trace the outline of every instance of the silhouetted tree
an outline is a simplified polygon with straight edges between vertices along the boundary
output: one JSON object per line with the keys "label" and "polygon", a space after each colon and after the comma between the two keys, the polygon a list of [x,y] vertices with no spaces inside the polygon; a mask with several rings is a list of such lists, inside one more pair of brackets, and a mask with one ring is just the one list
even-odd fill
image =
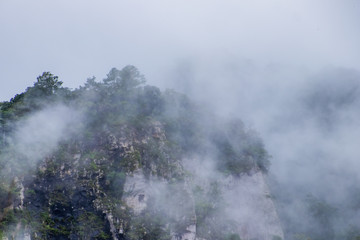
{"label": "silhouetted tree", "polygon": [[139,72],[137,68],[131,65],[128,65],[121,70],[115,69],[117,68],[112,68],[104,81],[104,83],[110,85],[111,87],[115,87],[119,89],[126,90],[136,87],[141,84],[145,83],[145,79],[143,75]]}
{"label": "silhouetted tree", "polygon": [[46,95],[50,95],[55,93],[61,86],[63,82],[58,80],[58,76],[55,76],[49,72],[43,72],[43,74],[41,76],[37,77],[37,81],[34,85],[34,87],[42,91]]}

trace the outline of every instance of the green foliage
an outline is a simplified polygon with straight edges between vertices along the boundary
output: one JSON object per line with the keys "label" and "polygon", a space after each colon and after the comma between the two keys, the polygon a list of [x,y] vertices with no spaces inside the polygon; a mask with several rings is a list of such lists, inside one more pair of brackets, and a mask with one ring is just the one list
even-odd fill
{"label": "green foliage", "polygon": [[69,197],[66,191],[63,187],[59,186],[58,189],[56,186],[55,189],[49,194],[50,196],[51,204],[53,205],[55,204],[64,207],[69,207],[70,205]]}
{"label": "green foliage", "polygon": [[[41,236],[42,239],[65,239],[76,233],[80,239],[110,239],[103,215],[90,207],[72,212],[72,207],[77,207],[72,198],[74,193],[71,189],[61,184],[59,175],[66,175],[60,179],[68,184],[74,184],[78,187],[92,189],[82,193],[90,203],[100,199],[103,206],[114,211],[114,215],[124,221],[125,237],[129,240],[161,240],[170,239],[170,226],[180,233],[185,230],[184,223],[178,224],[162,209],[148,209],[139,216],[134,216],[126,209],[119,207],[124,205],[121,201],[126,175],[141,167],[146,174],[162,177],[175,182],[184,177],[179,159],[186,156],[217,153],[218,165],[219,169],[227,174],[240,175],[258,166],[263,172],[268,169],[268,156],[262,143],[258,138],[245,130],[241,124],[219,124],[213,115],[202,110],[184,95],[171,91],[161,92],[158,88],[151,86],[143,86],[145,79],[135,67],[127,66],[120,70],[113,68],[102,82],[96,82],[94,78],[89,78],[83,87],[72,91],[63,87],[57,76],[47,72],[38,77],[34,86],[27,88],[26,92],[17,95],[8,102],[0,103],[0,121],[2,133],[11,134],[13,122],[34,111],[58,102],[68,104],[82,110],[85,117],[83,121],[84,131],[72,140],[62,143],[57,151],[46,159],[44,168],[37,171],[35,180],[52,191],[41,195],[41,190],[28,188],[24,198],[34,199],[40,196],[45,209],[41,214],[32,212],[27,220]],[[195,188],[194,192],[198,231],[201,237],[220,240],[240,240],[239,236],[233,232],[233,223],[228,219],[217,217],[224,208],[219,185],[214,181],[207,189]],[[109,133],[133,141],[133,152],[117,148],[107,147]],[[160,122],[160,128],[165,127],[166,140],[153,133],[154,122]],[[66,178],[74,172],[67,169],[72,167],[79,169],[79,183]],[[0,200],[7,200],[9,189],[4,189],[0,184]],[[68,211],[70,217],[59,217],[59,209]],[[75,152],[82,154],[80,160],[73,164]],[[14,153],[9,159],[27,158]],[[1,224],[11,222],[13,218],[9,215]],[[0,159],[0,169],[3,162],[8,160]],[[182,197],[174,193],[172,197]],[[185,198],[185,192],[180,192]]]}
{"label": "green foliage", "polygon": [[10,196],[11,198],[10,186],[7,185],[9,184],[1,183],[0,184],[0,209],[2,209],[6,207],[7,207],[9,200]]}
{"label": "green foliage", "polygon": [[94,162],[90,162],[90,170],[93,171],[97,171],[99,169],[98,165]]}
{"label": "green foliage", "polygon": [[255,163],[252,158],[246,157],[239,152],[235,151],[235,150],[231,144],[227,141],[225,142],[218,142],[217,144],[219,152],[219,157],[221,161],[219,163],[219,167],[222,171],[231,173],[237,175],[246,172],[248,172],[255,167]]}
{"label": "green foliage", "polygon": [[15,121],[19,119],[28,112],[30,110],[26,108],[24,103],[25,93],[20,93],[22,94],[16,94],[9,102],[5,102],[1,103],[0,108],[0,116],[1,132],[6,134],[6,133],[10,132],[11,128],[11,121]]}
{"label": "green foliage", "polygon": [[138,150],[134,150],[134,151],[127,154],[126,154],[125,158],[120,160],[122,169],[123,169],[127,172],[133,172],[137,169],[141,167],[141,156],[139,151]]}
{"label": "green foliage", "polygon": [[0,108],[4,113],[7,111],[12,109],[17,104],[21,104],[24,98],[25,94],[23,93],[19,94],[17,94],[12,98],[11,99],[9,102],[5,102],[1,103]]}
{"label": "green foliage", "polygon": [[69,228],[68,230],[65,226],[61,225],[55,221],[47,211],[41,213],[41,221],[42,225],[40,231],[40,232],[45,238],[52,237],[61,237],[59,236],[67,237],[70,233]]}
{"label": "green foliage", "polygon": [[197,236],[203,238],[211,240],[221,240],[238,239],[238,235],[233,233],[237,231],[237,224],[232,221],[224,216],[223,212],[225,207],[220,187],[218,182],[212,182],[207,189],[204,189],[199,186],[195,186],[193,190],[194,198],[195,202],[196,222]]}
{"label": "green foliage", "polygon": [[294,237],[295,240],[311,240],[313,239],[308,236],[304,234],[295,234]]}
{"label": "green foliage", "polygon": [[163,98],[161,91],[157,87],[151,86],[145,86],[143,89],[142,94],[139,96],[138,101],[140,114],[146,116],[157,116],[163,112],[164,110],[165,101]]}
{"label": "green foliage", "polygon": [[308,205],[308,209],[311,215],[318,220],[321,224],[326,225],[330,224],[332,218],[336,216],[337,210],[326,202],[322,200],[318,199],[311,195],[310,194],[307,198]]}
{"label": "green foliage", "polygon": [[104,220],[101,218],[96,214],[91,212],[85,211],[78,217],[77,222],[77,233],[79,234],[80,238],[84,240],[89,239],[112,239],[109,235],[105,233],[103,229],[105,224]]}
{"label": "green foliage", "polygon": [[360,227],[358,226],[352,225],[354,226],[350,226],[345,235],[345,240],[360,240]]}
{"label": "green foliage", "polygon": [[54,103],[57,99],[57,101],[61,101],[67,99],[71,95],[71,91],[65,88],[61,88],[62,82],[57,79],[59,78],[49,72],[45,72],[37,78],[37,80],[32,87],[28,87],[25,92],[16,95],[8,102],[4,102],[0,103],[0,127],[1,133],[6,135],[10,133],[13,129],[14,123],[19,120],[26,116],[30,113],[40,109],[45,106]]}
{"label": "green foliage", "polygon": [[121,198],[123,194],[123,189],[125,182],[126,178],[126,174],[124,172],[114,171],[110,171],[106,176],[106,181],[108,182],[109,190],[110,195],[117,199],[121,199]]}
{"label": "green foliage", "polygon": [[112,68],[107,76],[107,79],[104,79],[104,83],[114,88],[119,89],[126,91],[135,87],[136,87],[141,84],[145,83],[145,79],[143,75],[141,75],[137,68],[133,66],[129,65],[120,70],[116,69],[117,68]]}
{"label": "green foliage", "polygon": [[43,72],[43,74],[37,78],[37,82],[35,82],[33,89],[29,89],[31,93],[31,94],[39,96],[46,95],[44,96],[49,96],[55,93],[61,86],[63,82],[58,80],[58,76],[55,76],[49,72]]}
{"label": "green foliage", "polygon": [[211,139],[218,152],[217,156],[220,160],[218,166],[221,171],[235,175],[239,175],[243,173],[247,173],[253,169],[259,169],[264,172],[267,172],[270,164],[269,159],[270,157],[265,149],[264,145],[256,133],[250,130],[246,131],[241,121],[237,120],[233,120],[224,125],[220,125],[220,129],[216,129],[212,135]]}
{"label": "green foliage", "polygon": [[25,191],[25,195],[34,195],[37,193],[32,189],[28,189]]}
{"label": "green foliage", "polygon": [[6,209],[3,213],[0,213],[2,216],[1,215],[0,226],[0,230],[6,230],[8,226],[12,225],[12,224],[16,223],[16,219],[15,215],[14,210],[10,209]]}
{"label": "green foliage", "polygon": [[202,150],[202,144],[206,137],[201,120],[204,116],[201,115],[205,114],[191,102],[187,96],[177,93],[173,91],[168,90],[163,94],[164,104],[163,110],[159,117],[160,121],[164,123],[165,130],[166,136],[169,140],[169,141],[178,145],[182,152],[189,153]]}
{"label": "green foliage", "polygon": [[308,195],[306,200],[308,205],[308,209],[309,213],[314,220],[317,225],[317,228],[312,231],[311,234],[316,239],[333,239],[335,236],[335,232],[333,223],[337,215],[337,209],[332,206],[325,201],[317,198],[311,195]]}
{"label": "green foliage", "polygon": [[171,240],[170,230],[166,228],[166,223],[162,217],[158,215],[152,213],[148,211],[146,211],[139,216],[134,216],[129,224],[129,228],[125,235],[129,240],[136,240],[140,239],[147,240],[155,240],[153,239],[162,240]]}
{"label": "green foliage", "polygon": [[281,240],[283,239],[279,236],[274,236],[273,235],[272,240]]}
{"label": "green foliage", "polygon": [[[237,234],[230,234],[224,238],[226,239],[224,240],[241,240],[240,236]],[[272,239],[275,240],[277,239]]]}
{"label": "green foliage", "polygon": [[97,150],[93,150],[95,151],[91,151],[85,154],[84,154],[83,158],[85,158],[93,160],[98,160],[105,157],[105,154]]}
{"label": "green foliage", "polygon": [[173,177],[177,177],[177,178],[181,177],[176,171],[177,169],[174,163],[176,160],[176,148],[169,148],[172,146],[166,145],[162,145],[160,142],[153,139],[145,143],[140,145],[139,150],[141,154],[141,165],[146,175],[150,175],[150,174],[163,177],[167,179]]}
{"label": "green foliage", "polygon": [[59,162],[58,162],[54,159],[48,159],[48,161],[46,163],[46,167],[43,172],[43,170],[39,170],[39,172],[37,173],[41,174],[39,175],[47,178],[54,177],[56,175],[58,167],[59,167]]}

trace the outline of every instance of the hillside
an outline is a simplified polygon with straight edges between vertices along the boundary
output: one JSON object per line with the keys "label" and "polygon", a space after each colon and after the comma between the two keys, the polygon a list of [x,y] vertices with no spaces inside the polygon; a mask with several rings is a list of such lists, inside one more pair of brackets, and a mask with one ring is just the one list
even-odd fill
{"label": "hillside", "polygon": [[252,239],[271,240],[284,238],[281,226],[270,192],[264,179],[269,167],[269,157],[261,140],[254,131],[246,128],[240,120],[220,118],[207,109],[197,105],[184,95],[170,90],[160,91],[157,87],[146,85],[144,78],[134,66],[127,66],[120,70],[113,68],[104,80],[99,82],[92,78],[79,88],[72,90],[62,87],[62,82],[48,71],[42,74],[33,85],[7,102],[1,102],[1,126],[0,179],[0,237],[4,239],[100,239],[153,240],[157,239],[188,240],[227,240]]}

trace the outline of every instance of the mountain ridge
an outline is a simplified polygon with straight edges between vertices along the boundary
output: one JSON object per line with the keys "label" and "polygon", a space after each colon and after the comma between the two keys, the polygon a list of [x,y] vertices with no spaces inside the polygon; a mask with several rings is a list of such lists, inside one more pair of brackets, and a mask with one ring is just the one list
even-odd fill
{"label": "mountain ridge", "polygon": [[[57,77],[47,72],[38,78],[36,84],[9,101],[1,103],[2,148],[0,157],[2,185],[0,194],[2,205],[0,230],[3,239],[122,239],[131,240],[140,239],[205,240],[270,239],[284,239],[275,207],[269,195],[263,175],[269,169],[269,157],[261,140],[254,131],[245,128],[241,120],[223,120],[211,113],[200,109],[184,95],[169,90],[162,92],[156,87],[145,85],[145,79],[134,66],[127,66],[120,70],[113,68],[102,82],[96,82],[94,78],[88,79],[84,86],[74,90],[63,88]],[[263,227],[255,227],[260,222]]]}

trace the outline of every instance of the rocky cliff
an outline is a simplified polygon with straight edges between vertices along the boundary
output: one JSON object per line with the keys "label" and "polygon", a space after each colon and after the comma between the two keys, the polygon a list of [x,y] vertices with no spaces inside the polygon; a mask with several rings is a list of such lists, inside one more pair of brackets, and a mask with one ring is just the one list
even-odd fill
{"label": "rocky cliff", "polygon": [[[201,110],[183,95],[171,91],[163,92],[154,87],[142,86],[142,77],[134,67],[127,67],[122,70],[112,69],[102,84],[89,80],[84,87],[74,91],[58,88],[48,95],[33,96],[37,86],[28,89],[20,99],[2,105],[2,114],[13,113],[6,122],[17,121],[14,116],[29,119],[37,112],[42,111],[45,107],[39,103],[39,98],[50,99],[52,104],[61,101],[66,107],[81,113],[82,118],[76,122],[69,122],[67,128],[82,122],[74,131],[58,140],[54,148],[30,159],[30,152],[20,152],[18,145],[14,143],[18,125],[4,131],[9,137],[2,141],[1,163],[3,168],[1,191],[1,238],[6,239],[102,239],[150,240],[159,239],[184,240],[241,240],[253,239],[266,240],[283,239],[281,225],[264,176],[268,169],[268,156],[260,140],[253,131],[247,130],[240,121],[221,120],[208,112]],[[43,134],[42,138],[55,133],[50,131]],[[36,109],[23,112],[24,108]]]}

